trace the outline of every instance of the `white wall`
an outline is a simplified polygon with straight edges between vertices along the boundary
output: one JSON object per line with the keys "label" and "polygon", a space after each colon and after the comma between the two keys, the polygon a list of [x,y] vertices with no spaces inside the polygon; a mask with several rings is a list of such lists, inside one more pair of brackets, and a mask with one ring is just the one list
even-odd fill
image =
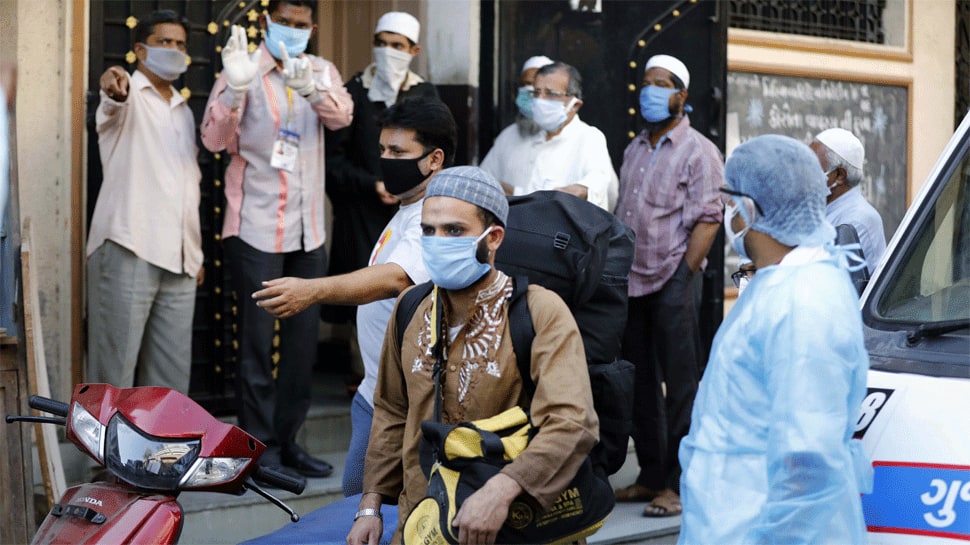
{"label": "white wall", "polygon": [[[1,0],[0,5],[0,38],[4,54],[14,50],[18,68],[17,101],[17,152],[20,220],[32,219],[31,266],[37,272],[39,301],[45,350],[53,395],[63,399],[70,395],[71,267],[71,214],[84,212],[71,210],[71,107],[84,108],[83,97],[71,97],[71,71],[70,41],[73,2],[69,0]],[[12,27],[6,23],[10,17],[15,17]]]}
{"label": "white wall", "polygon": [[428,79],[438,85],[469,85],[477,88],[479,84],[480,34],[480,2],[476,0],[427,0],[423,7],[428,57]]}

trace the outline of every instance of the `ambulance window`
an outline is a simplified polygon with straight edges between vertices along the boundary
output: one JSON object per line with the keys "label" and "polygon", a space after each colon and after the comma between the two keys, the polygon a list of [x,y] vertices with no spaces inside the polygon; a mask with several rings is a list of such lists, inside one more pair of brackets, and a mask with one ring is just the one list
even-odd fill
{"label": "ambulance window", "polygon": [[886,288],[876,306],[876,313],[882,320],[910,323],[927,323],[970,319],[970,198],[970,159],[964,147],[963,155],[938,197],[921,219],[915,235],[903,250],[902,264],[887,281]]}

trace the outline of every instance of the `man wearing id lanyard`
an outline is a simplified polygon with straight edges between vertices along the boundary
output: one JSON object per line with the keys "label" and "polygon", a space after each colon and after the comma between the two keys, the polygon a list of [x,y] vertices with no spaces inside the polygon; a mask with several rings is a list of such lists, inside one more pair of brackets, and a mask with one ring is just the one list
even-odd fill
{"label": "man wearing id lanyard", "polygon": [[312,457],[296,444],[296,434],[304,422],[310,401],[310,377],[316,356],[319,309],[316,305],[294,316],[279,321],[279,340],[274,342],[274,318],[257,307],[250,294],[259,289],[262,281],[284,276],[311,278],[321,276],[326,272],[325,237],[324,128],[335,130],[350,124],[354,103],[343,87],[342,77],[331,62],[304,52],[314,30],[315,1],[270,1],[260,23],[266,34],[263,43],[250,56],[245,30],[235,26],[222,53],[223,70],[210,95],[201,130],[203,145],[212,152],[227,150],[232,157],[225,173],[226,208],[222,236],[238,310],[239,368],[236,380],[239,424],[268,446],[261,463],[278,468],[288,468],[308,477],[325,477],[333,471],[329,463]]}

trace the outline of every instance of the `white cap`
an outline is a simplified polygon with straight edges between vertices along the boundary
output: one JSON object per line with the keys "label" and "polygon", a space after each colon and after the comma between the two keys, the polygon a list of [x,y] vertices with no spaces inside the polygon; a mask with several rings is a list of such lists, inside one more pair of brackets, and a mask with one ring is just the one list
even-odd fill
{"label": "white cap", "polygon": [[382,32],[389,32],[399,34],[404,36],[416,44],[419,43],[420,25],[419,21],[409,13],[403,12],[388,12],[381,16],[377,23],[375,34]]}
{"label": "white cap", "polygon": [[830,150],[838,155],[851,166],[859,169],[863,168],[865,152],[864,148],[861,142],[857,137],[847,130],[840,128],[830,128],[818,134],[814,139],[824,145]]}
{"label": "white cap", "polygon": [[542,55],[537,56],[533,56],[526,60],[522,67],[521,73],[531,69],[537,69],[542,67],[553,63],[552,59]]}
{"label": "white cap", "polygon": [[645,68],[645,72],[650,69],[656,67],[666,69],[679,78],[684,84],[685,88],[689,88],[690,76],[689,71],[683,62],[676,58],[668,55],[654,55],[648,59]]}

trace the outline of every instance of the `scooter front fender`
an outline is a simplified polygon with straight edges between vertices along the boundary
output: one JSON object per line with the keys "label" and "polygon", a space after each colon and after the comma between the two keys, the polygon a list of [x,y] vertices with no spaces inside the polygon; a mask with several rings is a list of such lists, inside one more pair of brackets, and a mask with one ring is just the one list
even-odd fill
{"label": "scooter front fender", "polygon": [[84,484],[68,489],[58,503],[46,517],[31,544],[38,545],[150,544],[157,545],[167,545],[177,543],[182,527],[182,508],[172,495],[139,492],[126,485],[97,482]]}

